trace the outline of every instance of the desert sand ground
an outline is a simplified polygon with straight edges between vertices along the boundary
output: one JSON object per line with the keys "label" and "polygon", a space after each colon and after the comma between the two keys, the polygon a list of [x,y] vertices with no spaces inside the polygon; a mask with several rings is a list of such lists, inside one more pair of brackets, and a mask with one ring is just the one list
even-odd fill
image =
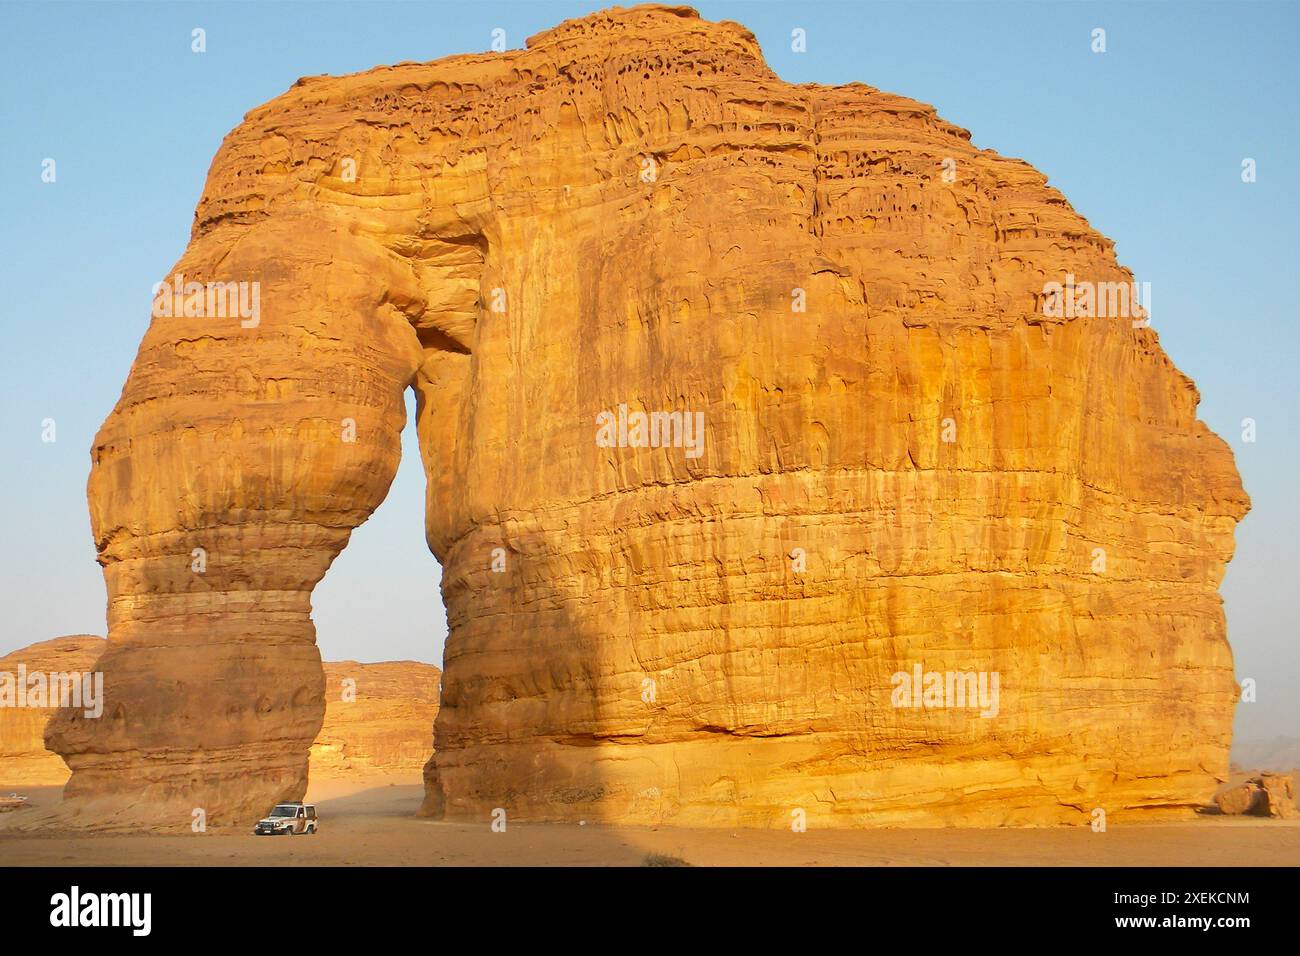
{"label": "desert sand ground", "polygon": [[[418,778],[403,776],[330,781],[314,784],[308,797],[318,805],[323,830],[313,837],[262,837],[224,832],[189,835],[0,835],[0,866],[241,865],[539,866],[544,865],[639,866],[652,854],[679,858],[696,866],[763,866],[1130,865],[1259,866],[1300,865],[1300,822],[1207,816],[1194,820],[1146,825],[1112,825],[1101,835],[1085,828],[964,830],[960,829],[894,829],[791,832],[771,830],[696,830],[677,828],[625,828],[548,824],[511,824],[505,833],[492,833],[487,824],[445,823],[414,817],[424,792]],[[26,789],[34,807],[58,801],[60,787]]]}

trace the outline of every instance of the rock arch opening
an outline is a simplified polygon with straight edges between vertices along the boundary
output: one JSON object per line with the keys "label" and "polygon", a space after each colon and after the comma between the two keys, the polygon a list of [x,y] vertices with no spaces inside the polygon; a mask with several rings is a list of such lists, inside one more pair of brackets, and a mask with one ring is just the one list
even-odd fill
{"label": "rock arch opening", "polygon": [[407,420],[401,434],[401,456],[392,482],[383,500],[365,522],[357,527],[312,594],[312,611],[318,646],[325,661],[355,660],[364,663],[408,660],[424,662],[441,668],[446,632],[446,612],[441,599],[441,567],[429,550],[422,532],[427,484],[418,445],[415,390],[413,386],[405,392]]}
{"label": "rock arch opening", "polygon": [[356,530],[312,594],[312,615],[325,671],[325,714],[323,727],[311,749],[309,799],[332,782],[383,779],[408,784],[419,777],[431,757],[446,628],[446,611],[441,599],[441,569],[420,531],[424,523],[426,482],[416,428],[416,394],[413,386],[405,392],[407,420],[402,432],[402,455],[385,499]]}

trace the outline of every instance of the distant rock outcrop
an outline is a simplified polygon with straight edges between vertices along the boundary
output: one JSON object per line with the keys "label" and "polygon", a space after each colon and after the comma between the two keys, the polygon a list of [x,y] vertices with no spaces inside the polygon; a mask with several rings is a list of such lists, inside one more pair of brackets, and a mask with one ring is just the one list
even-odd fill
{"label": "distant rock outcrop", "polygon": [[433,724],[438,710],[440,670],[432,665],[410,661],[365,664],[347,661],[324,664],[326,709],[323,725],[310,751],[310,771],[312,778],[370,773],[420,773],[433,752]]}
{"label": "distant rock outcrop", "polygon": [[1233,766],[1243,771],[1269,770],[1290,772],[1300,768],[1300,737],[1290,736],[1281,736],[1264,740],[1246,740],[1234,739],[1231,752]]}
{"label": "distant rock outcrop", "polygon": [[[0,699],[0,786],[35,786],[62,785],[70,774],[63,759],[46,748],[44,740],[45,727],[58,706],[15,706],[16,701],[6,704]],[[16,681],[20,675],[83,674],[91,671],[105,647],[105,639],[92,635],[72,635],[39,642],[0,657],[0,683],[9,675]]]}
{"label": "distant rock outcrop", "polygon": [[[371,773],[419,774],[432,754],[432,731],[438,707],[440,670],[432,665],[411,661],[364,663],[348,661],[324,664],[326,678],[325,721],[311,751],[311,773],[322,778]],[[0,787],[61,786],[69,779],[69,769],[61,757],[45,747],[44,733],[55,707],[0,706]],[[92,672],[107,643],[93,635],[75,635],[37,643],[0,657],[0,687],[5,675]]]}

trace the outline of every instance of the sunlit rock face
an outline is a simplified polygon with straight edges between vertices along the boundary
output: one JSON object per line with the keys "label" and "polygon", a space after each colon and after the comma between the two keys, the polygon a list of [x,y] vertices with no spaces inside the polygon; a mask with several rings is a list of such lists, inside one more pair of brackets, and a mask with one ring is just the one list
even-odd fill
{"label": "sunlit rock face", "polygon": [[432,753],[432,727],[438,709],[440,669],[411,660],[372,663],[344,662],[325,662],[326,706],[323,726],[310,750],[310,774],[312,779],[364,776],[368,774],[418,775]]}
{"label": "sunlit rock face", "polygon": [[[1165,356],[1141,315],[1061,307],[1065,283],[1129,283],[1112,247],[1028,164],[981,149],[928,106],[864,86],[788,85],[773,74],[744,26],[706,22],[687,10],[640,6],[567,22],[513,50],[306,80],[248,115],[216,154],[186,252],[170,273],[122,396],[95,442],[88,498],[111,601],[104,719],[55,721],[48,739],[74,770],[67,795],[116,820],[151,825],[205,807],[213,820],[243,821],[305,791],[309,746],[321,727],[324,683],[310,615],[310,594],[354,529],[384,497],[398,460],[406,387],[417,390],[429,545],[441,564],[450,632],[424,811],[433,815],[725,826],[1086,823],[1096,807],[1112,814],[1206,802],[1227,766],[1235,687],[1218,587],[1247,503],[1227,446],[1196,419],[1197,390]],[[207,283],[237,284],[210,302]]]}
{"label": "sunlit rock face", "polygon": [[[325,717],[310,752],[311,779],[420,774],[432,751],[432,727],[438,705],[441,670],[431,665],[408,660],[375,663],[325,662]],[[102,673],[96,664],[105,648],[105,639],[91,635],[73,635],[40,642],[0,657],[0,787],[63,786],[70,774],[61,756],[45,748],[45,727],[64,701],[93,720],[102,712]]]}
{"label": "sunlit rock face", "polygon": [[59,786],[67,780],[68,770],[62,759],[44,746],[44,730],[61,703],[78,706],[84,716],[101,711],[102,675],[96,683],[94,664],[104,648],[104,638],[92,635],[70,635],[36,643],[0,657],[0,787]]}

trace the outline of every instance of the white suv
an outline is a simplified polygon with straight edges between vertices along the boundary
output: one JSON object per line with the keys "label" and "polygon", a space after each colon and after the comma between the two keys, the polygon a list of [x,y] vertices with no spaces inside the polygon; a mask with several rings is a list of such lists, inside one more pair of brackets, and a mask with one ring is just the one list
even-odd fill
{"label": "white suv", "polygon": [[318,826],[315,806],[298,803],[286,803],[277,805],[268,816],[258,821],[254,831],[256,835],[287,835],[302,834],[311,835],[316,833]]}

